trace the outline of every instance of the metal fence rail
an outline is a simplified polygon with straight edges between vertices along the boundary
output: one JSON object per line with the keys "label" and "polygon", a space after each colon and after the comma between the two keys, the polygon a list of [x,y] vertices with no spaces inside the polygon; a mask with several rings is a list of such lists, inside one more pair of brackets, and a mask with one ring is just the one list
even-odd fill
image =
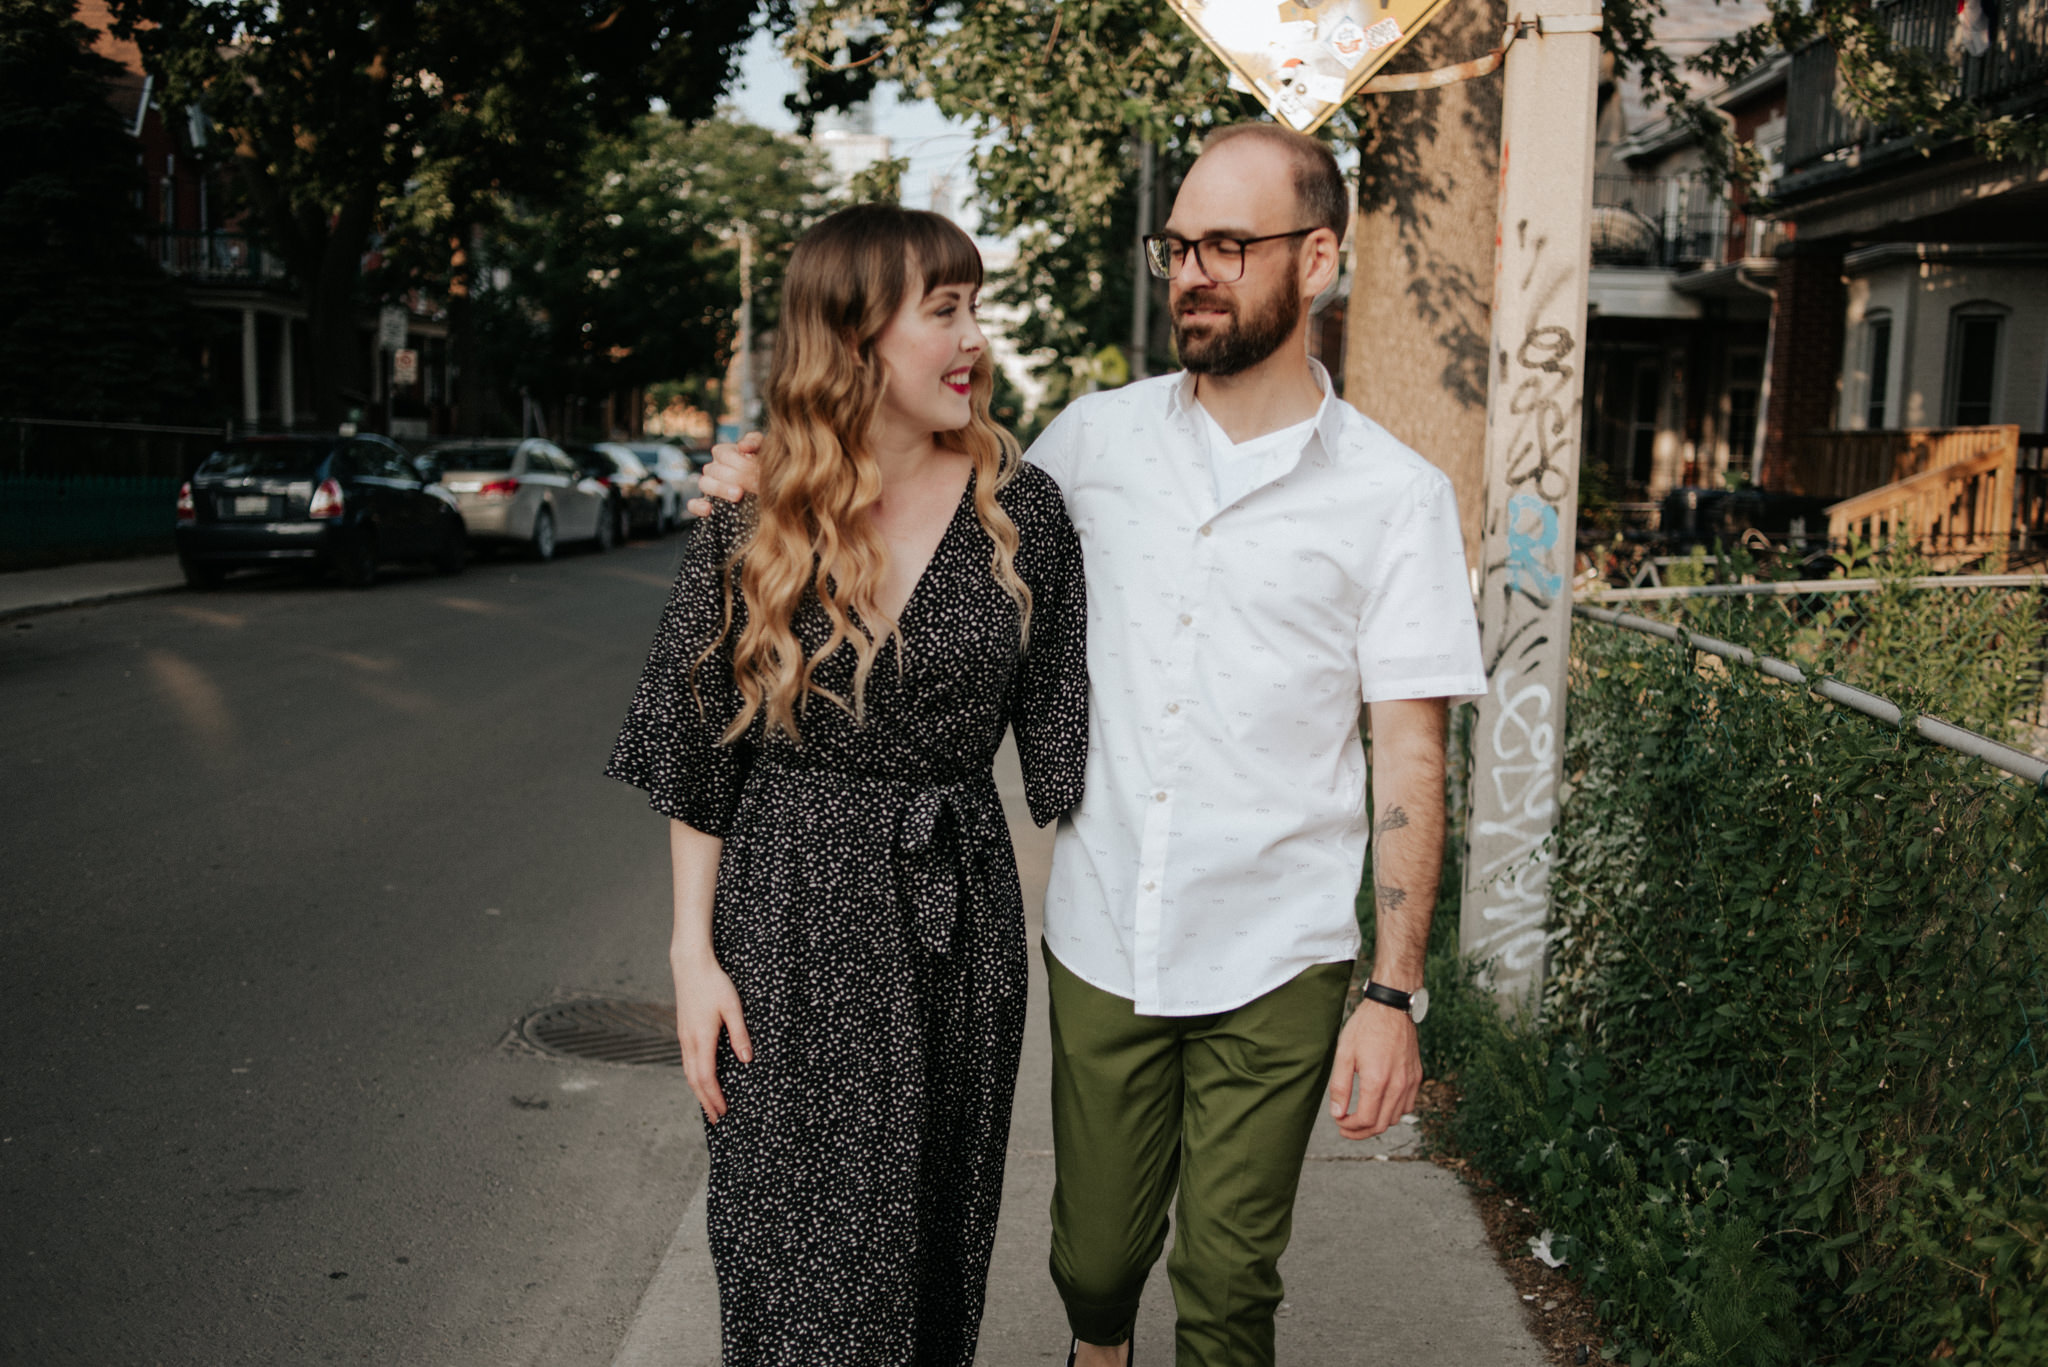
{"label": "metal fence rail", "polygon": [[[1826,677],[1811,678],[1795,665],[1730,642],[1636,615],[1583,603],[1573,605],[1574,616],[1646,634],[1757,669],[1766,676],[1807,689],[1819,696],[1894,727],[1905,725],[1905,711],[1887,698]],[[1922,714],[1912,718],[1912,729],[1925,740],[1979,759],[2018,777],[2048,793],[2048,762],[1942,719]]]}
{"label": "metal fence rail", "polygon": [[1938,575],[1899,580],[1871,578],[1777,581],[1748,584],[1691,585],[1593,589],[1586,596],[1596,602],[1646,602],[1698,597],[1756,596],[1798,597],[1813,594],[1873,592],[1888,583],[1919,589],[1966,588],[2029,588],[2048,589],[2048,575],[2026,574],[1999,575]]}

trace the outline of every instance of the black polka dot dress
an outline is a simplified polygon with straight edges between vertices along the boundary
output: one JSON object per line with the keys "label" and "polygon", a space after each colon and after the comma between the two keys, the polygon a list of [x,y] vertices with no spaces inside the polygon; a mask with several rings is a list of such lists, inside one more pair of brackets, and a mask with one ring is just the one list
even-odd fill
{"label": "black polka dot dress", "polygon": [[[1015,566],[1034,596],[1027,648],[1020,641],[1018,610],[996,580],[970,486],[902,615],[903,658],[886,646],[867,680],[864,722],[815,696],[800,718],[801,746],[755,729],[731,747],[718,739],[740,708],[728,651],[745,619],[743,601],[721,646],[724,558],[744,535],[740,513],[723,506],[694,533],[608,773],[648,791],[653,808],[725,839],[713,912],[713,949],[737,989],[756,1057],[742,1066],[721,1041],[718,1077],[731,1109],[709,1133],[708,1228],[719,1284],[726,1367],[968,1367],[974,1356],[999,1203],[1027,989],[1023,913],[1014,857],[991,769],[1005,726],[1015,731],[1032,817],[1043,826],[1079,801],[1086,755],[1085,595],[1079,547],[1056,483],[1028,463],[998,495],[1021,534]],[[854,654],[842,646],[816,673],[821,686],[850,698]],[[793,624],[808,653],[827,638],[825,614],[812,600]]]}

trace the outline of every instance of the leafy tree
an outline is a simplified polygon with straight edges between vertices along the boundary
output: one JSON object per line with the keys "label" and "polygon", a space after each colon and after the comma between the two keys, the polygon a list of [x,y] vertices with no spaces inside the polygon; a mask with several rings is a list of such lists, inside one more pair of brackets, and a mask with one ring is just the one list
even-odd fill
{"label": "leafy tree", "polygon": [[489,242],[490,261],[507,272],[507,288],[484,294],[492,365],[545,404],[679,379],[697,380],[690,396],[702,402],[705,382],[725,372],[735,340],[735,314],[741,300],[738,228],[746,224],[754,236],[754,315],[758,327],[773,326],[782,270],[794,241],[823,207],[823,160],[808,146],[755,126],[718,117],[690,126],[665,113],[641,118],[629,134],[597,141],[585,158],[574,192],[547,206],[511,212]]}
{"label": "leafy tree", "polygon": [[[813,74],[790,106],[804,118],[858,100],[885,81],[924,97],[995,141],[974,159],[978,199],[996,230],[1017,235],[1022,250],[1005,294],[1031,310],[1023,339],[1072,359],[1128,336],[1135,144],[1147,140],[1160,150],[1162,182],[1186,161],[1205,128],[1262,114],[1255,100],[1228,90],[1225,69],[1165,5],[1147,0],[818,0],[800,10],[786,44]],[[1961,138],[1993,157],[2037,156],[2048,150],[2048,126],[1962,99],[1947,60],[1903,47],[1886,29],[1884,8],[1861,0],[1771,0],[1771,17],[1687,64],[1658,42],[1653,24],[1667,12],[1666,0],[1606,0],[1603,39],[1619,77],[1635,76],[1676,121],[1696,131],[1712,165],[1743,179],[1760,170],[1752,150],[1734,144],[1720,115],[1692,92],[1695,77],[1736,75],[1777,49],[1825,39],[1840,53],[1844,104],[1881,124],[1916,128],[1928,143]],[[1326,123],[1320,135],[1333,143],[1357,140],[1367,158],[1399,157],[1360,100]]]}
{"label": "leafy tree", "polygon": [[180,291],[137,245],[141,228],[134,146],[107,100],[109,82],[121,72],[117,65],[90,52],[93,32],[71,19],[72,0],[0,0],[0,412],[127,419],[212,416],[193,411],[201,385],[184,346],[196,325]]}
{"label": "leafy tree", "polygon": [[362,295],[361,258],[374,230],[389,229],[401,264],[379,283],[395,289],[437,276],[448,281],[459,334],[472,288],[469,243],[507,196],[560,194],[593,138],[624,128],[658,96],[686,118],[708,114],[758,13],[778,13],[783,0],[670,0],[628,5],[609,0],[423,0],[403,5],[361,0],[113,0],[124,31],[137,39],[169,105],[196,105],[219,127],[258,227],[290,264],[306,296],[313,400],[324,421],[338,418]]}

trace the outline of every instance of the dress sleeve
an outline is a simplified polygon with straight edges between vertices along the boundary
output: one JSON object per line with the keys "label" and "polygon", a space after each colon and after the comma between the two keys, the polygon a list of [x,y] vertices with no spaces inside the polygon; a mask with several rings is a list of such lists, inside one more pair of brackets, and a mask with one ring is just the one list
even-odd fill
{"label": "dress sleeve", "polygon": [[1020,756],[1029,808],[1035,822],[1043,827],[1078,804],[1083,790],[1089,735],[1089,688],[1086,659],[1087,604],[1080,545],[1056,482],[1028,464],[1016,483],[1025,486],[1011,511],[1019,529],[1018,571],[1033,593],[1027,650],[1011,685],[1008,713]]}
{"label": "dress sleeve", "polygon": [[725,836],[745,780],[753,749],[747,736],[729,745],[721,737],[740,711],[742,701],[732,675],[731,646],[745,624],[744,605],[736,596],[731,630],[725,630],[724,565],[743,530],[743,512],[736,506],[717,501],[712,516],[700,521],[692,532],[640,682],[606,769],[606,775],[647,791],[651,808],[711,835]]}

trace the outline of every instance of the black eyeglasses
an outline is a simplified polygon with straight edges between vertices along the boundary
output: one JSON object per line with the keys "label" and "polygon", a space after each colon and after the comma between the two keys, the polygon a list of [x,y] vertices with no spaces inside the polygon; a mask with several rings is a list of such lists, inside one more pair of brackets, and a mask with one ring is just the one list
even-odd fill
{"label": "black eyeglasses", "polygon": [[1215,236],[1194,242],[1169,234],[1152,234],[1142,239],[1150,272],[1159,279],[1171,279],[1178,273],[1190,252],[1194,254],[1198,270],[1217,284],[1235,283],[1243,277],[1247,248],[1258,243],[1300,237],[1315,232],[1316,227],[1247,238]]}

